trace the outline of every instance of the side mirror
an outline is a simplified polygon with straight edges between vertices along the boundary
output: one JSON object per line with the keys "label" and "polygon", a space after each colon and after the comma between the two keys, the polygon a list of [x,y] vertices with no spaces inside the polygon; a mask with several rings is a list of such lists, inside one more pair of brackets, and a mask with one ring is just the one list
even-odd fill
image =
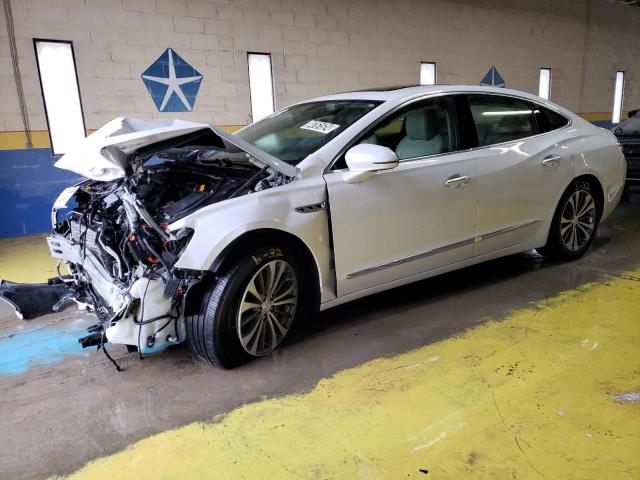
{"label": "side mirror", "polygon": [[372,144],[359,144],[349,149],[346,153],[345,158],[349,171],[343,177],[344,181],[348,183],[354,183],[363,181],[373,175],[376,171],[392,169],[398,166],[399,160],[396,154],[390,149],[384,146]]}

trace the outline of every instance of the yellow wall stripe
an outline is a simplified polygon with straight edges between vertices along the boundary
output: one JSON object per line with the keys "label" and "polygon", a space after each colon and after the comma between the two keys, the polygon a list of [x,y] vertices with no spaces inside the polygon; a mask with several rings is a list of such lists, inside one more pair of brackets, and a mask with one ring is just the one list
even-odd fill
{"label": "yellow wall stripe", "polygon": [[[26,148],[26,136],[24,132],[20,131],[0,131],[0,150],[17,150]],[[33,146],[36,148],[50,148],[50,138],[47,130],[31,130]],[[611,121],[611,112],[588,112],[578,114],[588,121]],[[218,127],[230,133],[232,133],[243,127],[243,125],[222,125]],[[626,112],[622,112],[622,118],[626,118]],[[89,130],[90,133],[95,130]]]}
{"label": "yellow wall stripe", "polygon": [[[22,131],[0,131],[0,150],[18,150],[26,148],[26,134]],[[32,143],[34,148],[50,148],[51,146],[48,130],[31,130]],[[227,132],[232,133],[240,129],[244,125],[224,125],[219,127]],[[92,133],[95,129],[92,129],[87,132]]]}
{"label": "yellow wall stripe", "polygon": [[[18,150],[26,148],[26,135],[24,131],[4,131],[0,133],[0,150]],[[36,130],[31,132],[32,143],[34,148],[50,148],[50,138],[47,130]]]}
{"label": "yellow wall stripe", "polygon": [[564,478],[630,478],[640,470],[640,410],[637,404],[616,402],[612,397],[639,389],[640,353],[640,330],[637,326],[640,309],[640,268],[630,273],[567,292],[440,342],[403,355],[376,360],[319,382],[310,392],[246,405],[222,417],[196,423],[147,438],[121,452],[92,462],[68,479],[107,480],[119,478],[142,480],[173,479],[357,479],[445,478],[449,479]]}
{"label": "yellow wall stripe", "polygon": [[[578,113],[581,117],[588,121],[611,121],[612,117],[612,112],[587,112],[585,113]],[[626,119],[627,115],[627,112],[622,112],[621,118]]]}
{"label": "yellow wall stripe", "polygon": [[224,125],[217,127],[224,130],[229,133],[233,133],[237,131],[241,128],[245,126],[246,125]]}

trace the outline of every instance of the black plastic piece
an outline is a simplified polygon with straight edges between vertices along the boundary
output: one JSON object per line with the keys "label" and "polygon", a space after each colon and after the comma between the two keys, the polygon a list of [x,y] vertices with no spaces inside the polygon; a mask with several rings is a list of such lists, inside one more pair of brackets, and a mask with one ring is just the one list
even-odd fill
{"label": "black plastic piece", "polygon": [[87,328],[87,331],[90,333],[101,332],[105,329],[104,328],[102,324],[95,324]]}
{"label": "black plastic piece", "polygon": [[167,282],[163,293],[166,298],[171,298],[176,295],[178,288],[180,284],[181,280],[176,278],[170,278]]}
{"label": "black plastic piece", "polygon": [[50,313],[55,311],[53,307],[60,304],[61,299],[65,297],[71,297],[73,292],[63,283],[54,283],[52,280],[50,284],[26,284],[16,283],[4,280],[0,280],[0,299],[5,301],[12,306],[21,318],[26,320]]}
{"label": "black plastic piece", "polygon": [[79,339],[78,340],[82,347],[86,348],[94,346],[101,345],[103,333],[101,332],[95,332]]}

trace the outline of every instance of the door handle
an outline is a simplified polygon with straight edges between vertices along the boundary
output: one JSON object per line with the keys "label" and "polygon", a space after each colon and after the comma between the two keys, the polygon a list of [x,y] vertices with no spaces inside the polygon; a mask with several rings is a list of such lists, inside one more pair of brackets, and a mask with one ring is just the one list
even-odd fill
{"label": "door handle", "polygon": [[554,154],[552,154],[545,157],[544,158],[542,162],[543,165],[549,167],[554,167],[559,165],[561,160],[561,156]]}
{"label": "door handle", "polygon": [[444,183],[445,186],[452,187],[457,187],[465,185],[469,182],[470,178],[470,176],[456,174],[456,175],[453,176],[447,179]]}

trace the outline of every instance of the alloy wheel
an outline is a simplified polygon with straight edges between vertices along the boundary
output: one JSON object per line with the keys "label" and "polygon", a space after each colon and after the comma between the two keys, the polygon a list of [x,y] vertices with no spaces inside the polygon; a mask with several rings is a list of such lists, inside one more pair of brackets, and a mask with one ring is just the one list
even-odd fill
{"label": "alloy wheel", "polygon": [[290,328],[293,320],[298,302],[298,281],[293,267],[284,260],[272,260],[262,266],[254,275],[249,282],[243,293],[237,319],[237,329],[240,342],[245,350],[253,356],[260,356],[268,354],[276,348],[281,342]]}
{"label": "alloy wheel", "polygon": [[563,210],[560,222],[560,231],[562,242],[567,249],[573,252],[581,250],[590,240],[595,230],[597,213],[596,205],[594,199],[589,191],[584,189],[578,189],[568,198]]}

